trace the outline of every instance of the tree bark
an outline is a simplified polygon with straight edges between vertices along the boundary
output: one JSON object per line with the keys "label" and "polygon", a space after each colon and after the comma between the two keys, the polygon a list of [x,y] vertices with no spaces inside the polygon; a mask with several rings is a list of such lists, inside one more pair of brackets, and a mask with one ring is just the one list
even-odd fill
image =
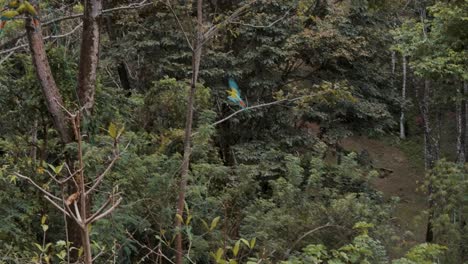
{"label": "tree bark", "polygon": [[[431,90],[430,87],[430,80],[424,80],[423,93],[422,95],[417,95],[417,97],[421,98],[419,103],[421,115],[423,120],[424,132],[424,152],[425,168],[426,172],[432,169],[439,158],[439,143],[438,136],[434,136],[432,124],[430,120],[430,102],[429,104]],[[426,242],[431,242],[434,240],[432,224],[433,217],[433,208],[435,207],[435,203],[432,197],[433,188],[431,183],[429,183],[428,188],[428,201],[429,213],[427,226],[426,233]]]}
{"label": "tree bark", "polygon": [[457,110],[457,163],[462,164],[466,163],[466,140],[467,132],[466,134],[467,124],[467,117],[466,113],[467,109],[466,100],[464,97],[468,88],[467,81],[463,82],[463,87],[459,87],[457,90],[457,104],[456,102]]}
{"label": "tree bark", "polygon": [[29,43],[31,54],[37,77],[41,86],[42,92],[44,96],[48,111],[51,116],[55,128],[59,134],[62,143],[68,143],[73,140],[72,133],[69,125],[69,121],[66,117],[61,106],[64,106],[63,100],[57,85],[54,79],[45,50],[41,27],[33,24],[32,20],[29,16],[26,20],[26,31]]}
{"label": "tree bark", "polygon": [[[202,52],[203,32],[203,8],[202,10],[203,0],[197,0],[197,36],[193,46],[192,59],[192,77],[190,90],[187,101],[186,124],[184,138],[184,152],[181,170],[177,208],[177,214],[183,217],[185,203],[185,199],[191,151],[191,141],[193,120],[194,100],[198,78]],[[178,231],[176,239],[176,264],[182,264],[184,252],[183,247],[183,239],[181,229],[183,224],[177,216],[176,221],[176,227]]]}
{"label": "tree bark", "polygon": [[80,105],[84,108],[85,116],[90,116],[94,105],[95,89],[98,63],[99,59],[100,29],[100,20],[102,9],[102,0],[85,0],[84,5],[83,28],[80,55],[78,82],[78,97]]}
{"label": "tree bark", "polygon": [[[66,144],[75,140],[70,124],[70,120],[66,116],[63,110],[64,104],[62,97],[54,79],[45,50],[41,27],[33,24],[31,17],[26,17],[26,30],[34,66],[47,105],[48,111],[52,117],[54,127],[58,131],[61,141]],[[81,45],[78,84],[78,99],[88,116],[90,115],[94,102],[96,75],[98,60],[100,30],[100,26],[99,22],[102,9],[102,0],[86,0],[83,22],[83,32]],[[69,222],[67,226],[70,240],[73,244],[73,246],[79,248],[88,238],[83,237],[82,228],[74,221],[68,217]],[[69,194],[76,192],[76,188],[71,183],[69,190]],[[76,251],[71,255],[72,261],[77,259]]]}
{"label": "tree bark", "polygon": [[401,106],[400,104],[401,109],[400,118],[400,136],[401,140],[406,138],[405,125],[404,127],[405,119],[405,108],[406,94],[407,74],[407,59],[405,55],[403,55],[402,58],[403,78],[402,83],[401,102]]}
{"label": "tree bark", "polygon": [[[124,62],[125,61],[120,61],[117,66],[117,70],[119,77],[120,82],[124,90],[131,90],[132,88],[130,80],[130,78],[127,66]],[[110,40],[113,41],[117,40],[117,36],[113,26],[112,27],[113,21],[112,16],[106,16],[106,17],[102,19],[105,19],[106,26],[108,35]],[[107,2],[104,3],[104,8],[106,9],[114,7],[111,3]]]}

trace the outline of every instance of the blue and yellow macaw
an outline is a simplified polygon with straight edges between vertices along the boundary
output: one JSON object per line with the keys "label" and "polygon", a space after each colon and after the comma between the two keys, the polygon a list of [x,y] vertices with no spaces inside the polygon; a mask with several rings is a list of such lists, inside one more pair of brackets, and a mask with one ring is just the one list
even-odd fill
{"label": "blue and yellow macaw", "polygon": [[26,13],[32,16],[32,21],[35,28],[39,27],[39,21],[38,14],[36,10],[32,4],[27,1],[10,0],[7,4],[0,12],[1,12],[0,19],[0,34],[2,33],[5,26],[7,22],[13,19],[17,16],[21,14]]}
{"label": "blue and yellow macaw", "polygon": [[20,13],[15,10],[9,10],[2,12],[0,18],[0,34],[2,33],[5,26],[7,22],[13,19],[15,19],[13,18],[19,15],[19,14]]}
{"label": "blue and yellow macaw", "polygon": [[230,78],[228,80],[229,88],[231,89],[226,92],[229,94],[228,99],[238,105],[243,108],[245,108],[247,107],[246,103],[242,100],[241,96],[240,91],[237,84],[234,79]]}

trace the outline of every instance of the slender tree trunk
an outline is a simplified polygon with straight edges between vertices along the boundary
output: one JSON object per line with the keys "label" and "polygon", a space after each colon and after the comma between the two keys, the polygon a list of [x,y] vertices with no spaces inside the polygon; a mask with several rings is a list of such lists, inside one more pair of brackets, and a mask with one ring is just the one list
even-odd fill
{"label": "slender tree trunk", "polygon": [[[119,61],[117,68],[117,71],[119,76],[120,84],[121,84],[123,89],[126,90],[131,90],[131,86],[130,79],[127,66],[123,61]],[[106,16],[104,19],[106,24],[107,32],[110,40],[113,41],[117,40],[117,36],[113,26],[112,25],[113,21],[112,16]],[[104,3],[106,9],[114,7],[111,3],[107,2]]]}
{"label": "slender tree trunk", "polygon": [[[430,102],[429,104],[431,90],[430,87],[430,81],[425,79],[424,84],[423,94],[417,96],[421,98],[420,106],[420,110],[423,121],[424,131],[424,152],[425,168],[426,172],[430,171],[434,167],[435,163],[439,158],[439,137],[437,134],[435,137],[434,132],[430,118]],[[431,182],[429,183],[428,190],[428,201],[429,213],[426,234],[426,242],[432,242],[434,238],[433,235],[433,230],[432,223],[434,215],[433,214],[433,208],[435,207],[435,203],[432,197],[433,190]]]}
{"label": "slender tree trunk", "polygon": [[[194,100],[201,59],[203,36],[203,12],[202,8],[203,2],[202,0],[197,0],[197,36],[193,46],[192,61],[192,77],[190,90],[187,101],[186,123],[184,139],[184,152],[181,170],[177,208],[177,214],[183,217],[185,203],[185,199],[191,151],[191,141],[193,120]],[[181,230],[182,224],[178,216],[176,219],[176,228],[179,230],[176,238],[176,264],[183,264],[183,239]]]}
{"label": "slender tree trunk", "polygon": [[400,108],[401,106],[400,121],[400,136],[401,140],[406,138],[405,125],[404,127],[405,119],[405,108],[406,94],[407,74],[407,59],[405,55],[403,55],[402,58],[403,78],[402,82],[401,103]]}
{"label": "slender tree trunk", "polygon": [[392,89],[395,89],[395,75],[396,57],[396,53],[397,52],[393,51],[391,53],[391,85]]}
{"label": "slender tree trunk", "polygon": [[37,77],[41,86],[42,91],[47,107],[48,111],[51,116],[55,128],[59,134],[60,138],[63,143],[70,143],[73,139],[69,123],[62,108],[64,105],[62,97],[53,77],[45,49],[44,44],[41,27],[33,25],[32,19],[28,17],[26,20],[26,31],[29,43],[31,54]]}
{"label": "slender tree trunk", "polygon": [[38,132],[38,119],[34,120],[34,121],[31,138],[32,147],[31,148],[30,156],[33,162],[33,164],[36,164],[37,158],[37,153],[38,145],[37,147],[38,140],[38,136],[37,138]]}
{"label": "slender tree trunk", "polygon": [[84,9],[83,26],[80,56],[78,82],[78,97],[80,105],[84,108],[86,117],[90,116],[94,103],[96,79],[96,75],[99,58],[100,30],[100,20],[102,9],[102,0],[84,0]]}
{"label": "slender tree trunk", "polygon": [[[70,126],[70,122],[67,118],[63,110],[64,105],[62,97],[54,79],[45,50],[41,27],[33,25],[31,17],[26,17],[26,30],[32,57],[37,77],[41,85],[48,110],[52,118],[55,129],[58,131],[61,141],[66,144],[75,140]],[[78,90],[79,102],[84,108],[86,113],[90,114],[94,104],[94,100],[96,73],[98,63],[98,59],[100,31],[99,19],[102,9],[102,0],[85,0],[85,9],[83,21],[83,31],[80,55],[79,73],[78,82]],[[68,217],[69,222],[68,227],[68,232],[73,246],[78,248],[82,246],[85,239],[80,227],[77,223]],[[77,192],[72,183],[69,189],[70,194]],[[75,250],[71,257],[73,262],[77,256]]]}
{"label": "slender tree trunk", "polygon": [[459,87],[457,90],[457,105],[456,103],[457,109],[457,148],[457,163],[464,164],[466,161],[466,140],[467,132],[466,134],[467,124],[467,117],[466,113],[467,109],[466,104],[466,99],[463,98],[466,94],[467,86],[466,80],[463,84],[463,87]]}

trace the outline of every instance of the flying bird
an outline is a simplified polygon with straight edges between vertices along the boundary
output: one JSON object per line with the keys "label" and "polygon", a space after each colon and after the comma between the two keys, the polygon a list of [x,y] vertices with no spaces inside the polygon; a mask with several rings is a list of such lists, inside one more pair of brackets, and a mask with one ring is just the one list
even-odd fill
{"label": "flying bird", "polygon": [[226,92],[229,94],[228,98],[229,100],[243,108],[245,108],[247,107],[246,103],[242,100],[239,88],[237,84],[233,78],[230,78],[228,79],[229,89],[231,89]]}

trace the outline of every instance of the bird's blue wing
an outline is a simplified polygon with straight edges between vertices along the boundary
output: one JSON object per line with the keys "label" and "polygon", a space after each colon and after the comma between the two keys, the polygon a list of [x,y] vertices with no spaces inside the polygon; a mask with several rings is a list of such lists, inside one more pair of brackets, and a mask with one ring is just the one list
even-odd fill
{"label": "bird's blue wing", "polygon": [[240,92],[239,88],[237,84],[233,78],[229,78],[228,80],[229,86],[229,88],[233,89],[237,91],[238,97],[240,97]]}
{"label": "bird's blue wing", "polygon": [[235,97],[228,96],[228,99],[234,103],[237,104],[239,104],[239,99],[237,98],[233,98]]}

